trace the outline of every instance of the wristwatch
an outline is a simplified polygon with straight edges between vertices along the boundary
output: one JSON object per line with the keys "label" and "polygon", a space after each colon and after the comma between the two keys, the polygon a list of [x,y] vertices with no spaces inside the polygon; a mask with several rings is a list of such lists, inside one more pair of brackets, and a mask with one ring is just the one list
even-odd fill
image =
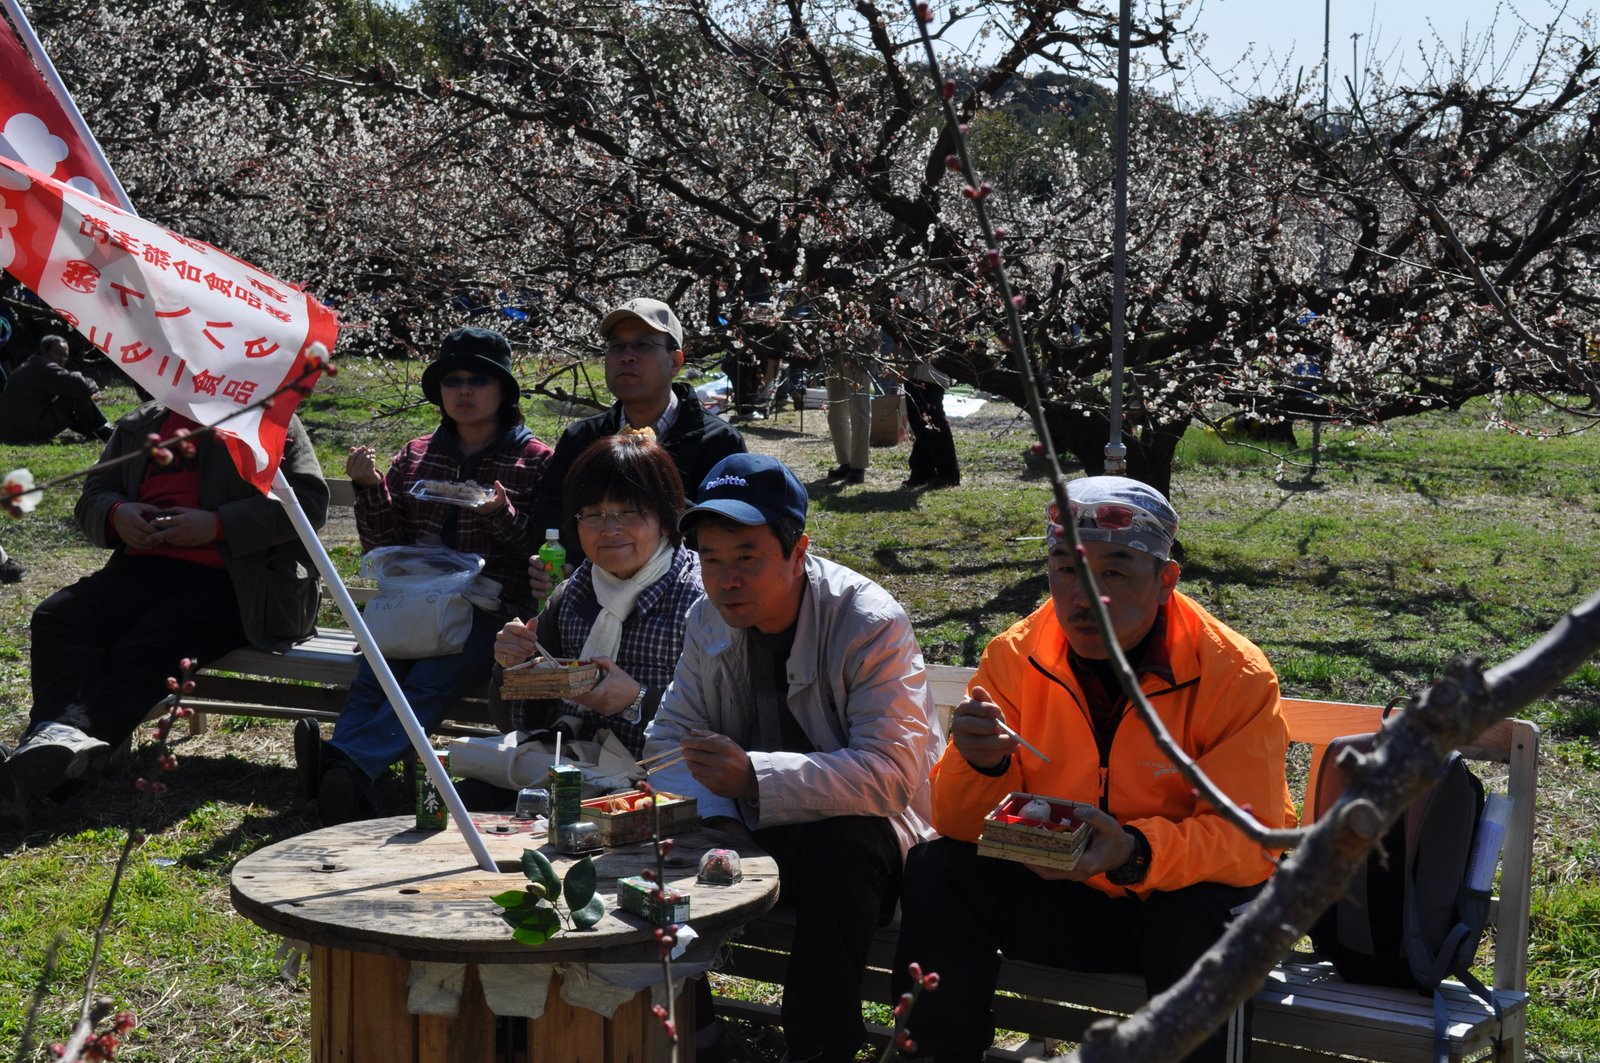
{"label": "wristwatch", "polygon": [[640,684],[638,693],[632,703],[619,714],[623,721],[629,723],[636,723],[640,721],[642,713],[642,709],[647,693],[647,689],[644,685]]}
{"label": "wristwatch", "polygon": [[1143,882],[1149,870],[1152,854],[1150,844],[1141,831],[1131,826],[1124,826],[1124,831],[1131,836],[1134,844],[1133,852],[1124,864],[1106,872],[1106,879],[1114,885],[1127,887],[1137,885]]}

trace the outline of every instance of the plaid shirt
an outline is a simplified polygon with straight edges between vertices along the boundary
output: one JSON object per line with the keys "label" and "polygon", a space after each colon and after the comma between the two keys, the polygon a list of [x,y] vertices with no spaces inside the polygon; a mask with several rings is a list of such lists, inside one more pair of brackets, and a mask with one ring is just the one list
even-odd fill
{"label": "plaid shirt", "polygon": [[[618,716],[607,717],[570,702],[563,703],[563,711],[581,720],[579,740],[591,740],[599,729],[608,729],[638,757],[643,750],[644,730],[672,678],[682,651],[687,610],[703,593],[698,555],[681,544],[676,550],[669,571],[643,591],[623,624],[621,640],[614,659],[619,667],[648,689],[646,701],[639,723],[626,723]],[[593,586],[592,561],[585,560],[568,582],[562,594],[556,628],[557,639],[547,647],[558,656],[576,657],[601,611]]]}
{"label": "plaid shirt", "polygon": [[[437,540],[452,548],[485,557],[484,574],[502,583],[502,598],[511,614],[526,615],[531,605],[527,579],[528,558],[542,540],[544,529],[534,526],[531,504],[552,451],[521,425],[507,430],[485,449],[463,458],[453,425],[445,423],[431,435],[412,440],[394,458],[385,477],[376,486],[355,486],[355,515],[363,550]],[[408,492],[420,480],[470,481],[488,486],[499,480],[506,489],[509,505],[498,512],[485,515],[474,509],[417,498]]]}

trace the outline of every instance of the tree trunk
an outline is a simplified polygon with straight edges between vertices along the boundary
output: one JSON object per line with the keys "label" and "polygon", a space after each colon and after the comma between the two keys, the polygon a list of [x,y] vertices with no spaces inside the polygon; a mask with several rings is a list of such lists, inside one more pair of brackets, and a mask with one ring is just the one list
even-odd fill
{"label": "tree trunk", "polygon": [[[1105,447],[1108,436],[1108,421],[1103,413],[1070,409],[1062,405],[1051,405],[1045,409],[1046,424],[1059,451],[1075,457],[1087,475],[1101,475],[1105,468]],[[1127,449],[1127,476],[1148,484],[1170,497],[1172,465],[1177,446],[1187,424],[1161,424],[1134,435],[1124,433],[1123,442]]]}

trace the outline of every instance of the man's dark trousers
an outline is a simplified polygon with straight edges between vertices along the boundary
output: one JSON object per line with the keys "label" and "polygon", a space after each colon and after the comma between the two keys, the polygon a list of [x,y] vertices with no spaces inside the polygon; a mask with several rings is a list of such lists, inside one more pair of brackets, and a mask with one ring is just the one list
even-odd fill
{"label": "man's dark trousers", "polygon": [[796,926],[785,980],[781,1016],[790,1059],[842,1063],[852,1060],[865,1039],[861,987],[869,948],[877,928],[891,919],[898,899],[902,862],[898,840],[887,818],[868,816],[840,816],[805,823],[754,830],[754,840],[777,860],[780,876],[780,903],[794,907]]}
{"label": "man's dark trousers", "polygon": [[[908,1027],[921,1055],[941,1061],[978,1061],[992,1042],[995,1030],[991,1005],[1002,956],[1083,972],[1142,973],[1151,996],[1170,986],[1221,936],[1234,908],[1250,900],[1260,888],[1201,883],[1178,891],[1152,893],[1143,899],[1112,896],[1082,883],[1045,880],[1020,863],[979,856],[972,843],[942,838],[915,847],[908,856],[902,893],[902,920],[893,979],[894,999],[910,988],[907,968],[912,961],[941,978],[936,990],[922,994]],[[1225,1029],[1188,1056],[1189,1063],[1211,1063],[1225,1058]]]}

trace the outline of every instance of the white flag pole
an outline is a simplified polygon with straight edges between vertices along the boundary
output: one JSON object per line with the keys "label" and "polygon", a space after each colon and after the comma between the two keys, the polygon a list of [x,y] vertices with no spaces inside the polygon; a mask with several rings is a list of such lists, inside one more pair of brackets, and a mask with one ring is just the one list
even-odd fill
{"label": "white flag pole", "polygon": [[98,143],[20,6],[18,0],[2,0],[21,41],[22,41],[53,94],[71,121],[75,130],[111,185],[109,190],[117,205],[129,213],[137,215],[126,192]]}
{"label": "white flag pole", "polygon": [[445,801],[482,870],[494,872],[498,870],[468,811],[433,750],[429,737],[422,727],[357,608],[280,467],[274,478],[274,493],[284,508],[332,595],[408,736],[419,759]]}

